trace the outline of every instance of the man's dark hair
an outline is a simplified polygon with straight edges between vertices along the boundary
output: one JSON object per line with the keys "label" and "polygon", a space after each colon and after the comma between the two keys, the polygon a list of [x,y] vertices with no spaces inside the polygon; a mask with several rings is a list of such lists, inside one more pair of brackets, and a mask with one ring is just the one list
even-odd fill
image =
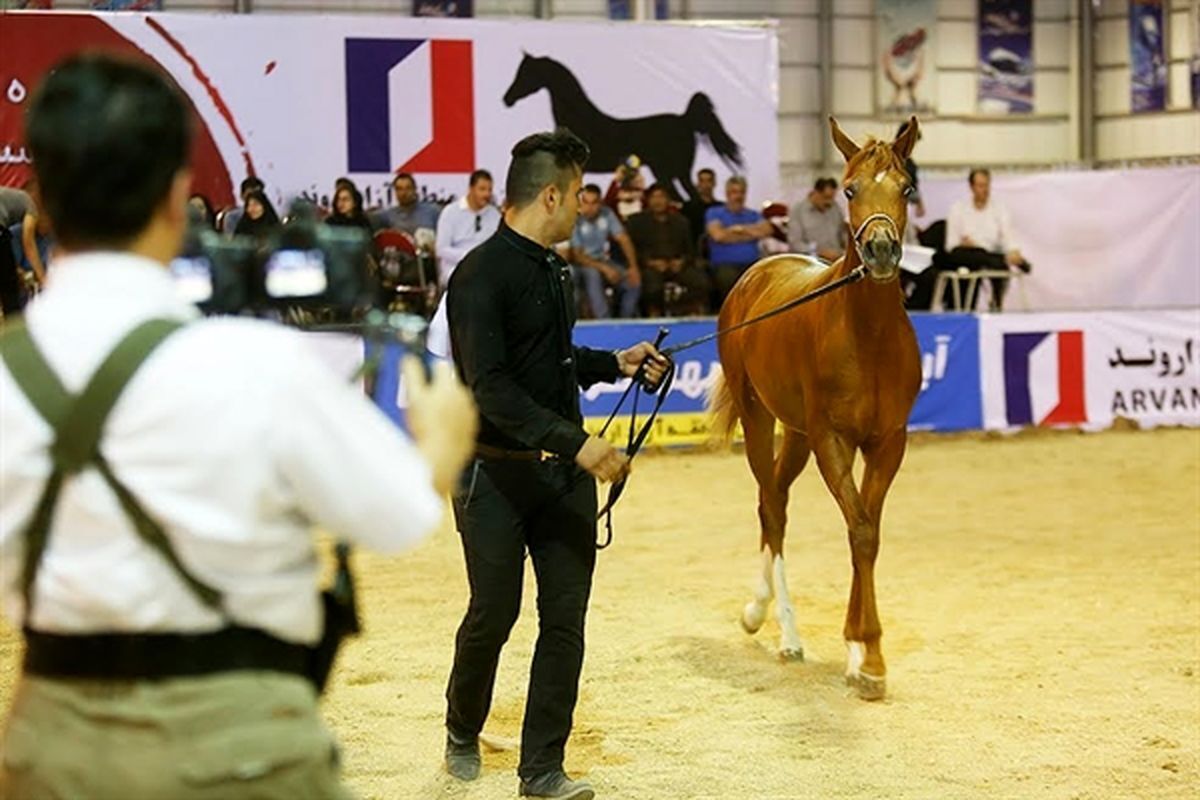
{"label": "man's dark hair", "polygon": [[815,192],[823,192],[828,189],[837,190],[838,182],[834,179],[830,177],[821,177],[816,180],[813,187]]}
{"label": "man's dark hair", "polygon": [[991,175],[990,170],[986,168],[974,168],[970,170],[968,181],[969,185],[973,185],[975,177],[978,175],[982,175],[990,179]]}
{"label": "man's dark hair", "polygon": [[255,191],[262,191],[266,188],[264,182],[256,176],[249,176],[242,181],[239,188],[239,196],[244,197],[248,192]]}
{"label": "man's dark hair", "polygon": [[715,171],[710,168],[702,168],[697,172],[697,176],[706,175],[710,176],[715,182],[716,176]]}
{"label": "man's dark hair", "polygon": [[35,94],[26,118],[26,131],[45,209],[49,214],[58,241],[70,249],[126,246],[146,228],[155,212],[167,196],[178,173],[187,163],[192,134],[186,101],[176,86],[162,73],[142,62],[101,54],[86,54],[71,57],[54,68]]}
{"label": "man's dark hair", "polygon": [[665,194],[670,198],[670,192],[665,184],[657,182],[650,185],[645,191],[645,197],[648,198],[653,194],[657,192],[661,192]]}
{"label": "man's dark hair", "polygon": [[582,172],[590,154],[590,150],[585,142],[565,128],[560,128],[556,131],[533,134],[519,141],[512,149],[512,158],[506,178],[506,203],[517,209],[527,206],[535,200],[544,188],[552,184],[565,192],[576,173]]}
{"label": "man's dark hair", "polygon": [[407,180],[413,183],[414,187],[416,186],[416,181],[413,175],[407,172],[400,172],[393,178],[392,185],[394,185],[401,180]]}
{"label": "man's dark hair", "polygon": [[488,170],[482,169],[477,169],[471,173],[469,180],[469,186],[473,187],[481,180],[486,180],[490,182],[494,182],[491,174]]}
{"label": "man's dark hair", "polygon": [[587,194],[593,194],[599,197],[603,197],[603,192],[598,184],[590,183],[582,187],[581,192]]}

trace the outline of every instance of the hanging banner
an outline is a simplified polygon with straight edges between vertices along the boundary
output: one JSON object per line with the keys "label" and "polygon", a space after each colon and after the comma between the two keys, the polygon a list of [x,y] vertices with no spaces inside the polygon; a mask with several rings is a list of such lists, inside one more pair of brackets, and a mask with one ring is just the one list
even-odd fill
{"label": "hanging banner", "polygon": [[981,113],[1028,113],[1033,111],[1034,74],[1032,58],[1033,50],[1032,0],[979,0],[979,43],[978,108]]}
{"label": "hanging banner", "polygon": [[413,17],[457,17],[464,18],[473,16],[473,0],[413,0]]}
{"label": "hanging banner", "polygon": [[8,0],[5,2],[0,0],[0,10],[6,9],[25,10],[46,10],[54,8],[54,0]]}
{"label": "hanging banner", "polygon": [[1193,2],[1191,31],[1192,53],[1193,53],[1190,64],[1191,86],[1191,93],[1192,105],[1194,109],[1200,110],[1200,6]]}
{"label": "hanging banner", "polygon": [[1165,108],[1166,96],[1167,68],[1164,39],[1164,16],[1162,0],[1130,0],[1129,13],[1129,30],[1131,73],[1131,108],[1134,113],[1160,111]]}
{"label": "hanging banner", "polygon": [[1178,310],[988,315],[981,317],[981,338],[985,428],[1002,429],[1026,426],[1060,426],[1099,429],[1110,427],[1117,418],[1130,418],[1145,428],[1160,425],[1200,426],[1200,308]]}
{"label": "hanging banner", "polygon": [[876,26],[880,71],[876,80],[877,108],[884,114],[905,115],[912,113],[927,114],[935,111],[936,83],[936,52],[937,0],[876,0]]}
{"label": "hanging banner", "polygon": [[[513,144],[530,133],[566,126],[591,144],[590,179],[607,186],[617,166],[634,153],[641,160],[646,179],[671,185],[684,199],[695,195],[692,176],[703,166],[715,169],[719,182],[735,173],[747,175],[751,201],[777,196],[779,167],[776,121],[778,72],[776,33],[772,28],[440,19],[386,16],[43,14],[0,14],[0,87],[8,87],[0,107],[0,185],[21,185],[29,170],[21,123],[27,98],[50,66],[73,52],[100,47],[150,58],[172,76],[188,97],[200,122],[194,164],[197,188],[217,209],[235,203],[234,188],[248,173],[262,177],[273,200],[285,202],[300,195],[321,202],[341,175],[357,181],[368,207],[392,204],[391,178],[398,170],[415,174],[424,199],[445,203],[461,194],[473,169],[488,169],[503,182]],[[612,59],[613,52],[637,52],[637,59]]]}
{"label": "hanging banner", "polygon": [[[628,20],[637,18],[634,12],[636,5],[645,0],[608,0],[609,18],[615,20]],[[668,0],[653,0],[653,19],[660,20],[669,19],[669,5]]]}
{"label": "hanging banner", "polygon": [[91,9],[99,11],[161,11],[163,7],[163,0],[92,0]]}

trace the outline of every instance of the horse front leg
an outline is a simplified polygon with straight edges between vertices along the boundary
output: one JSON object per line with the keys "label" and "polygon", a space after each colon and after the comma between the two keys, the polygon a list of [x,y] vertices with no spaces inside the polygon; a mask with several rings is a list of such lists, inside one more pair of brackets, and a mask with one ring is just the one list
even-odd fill
{"label": "horse front leg", "polygon": [[[846,677],[848,684],[854,687],[861,698],[868,700],[882,699],[886,691],[886,668],[880,646],[882,632],[875,609],[873,581],[873,566],[878,546],[878,530],[853,478],[854,445],[837,433],[829,431],[814,442],[814,450],[822,477],[838,504],[846,523],[851,550],[853,570],[844,634],[848,650]],[[864,613],[869,604],[871,615]]]}

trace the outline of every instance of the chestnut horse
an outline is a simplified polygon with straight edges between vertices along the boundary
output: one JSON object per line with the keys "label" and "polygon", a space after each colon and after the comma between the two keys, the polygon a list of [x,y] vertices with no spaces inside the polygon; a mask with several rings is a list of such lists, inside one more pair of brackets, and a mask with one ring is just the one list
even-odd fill
{"label": "chestnut horse", "polygon": [[[920,354],[898,281],[902,237],[911,182],[904,166],[917,138],[918,124],[914,116],[893,143],[870,140],[860,148],[830,119],[833,140],[847,161],[842,187],[848,200],[851,238],[847,254],[829,267],[802,256],[782,255],[760,260],[743,275],[724,303],[718,320],[721,329],[754,317],[846,275],[863,263],[868,277],[786,313],[730,333],[718,343],[723,375],[709,398],[715,433],[728,439],[740,419],[745,435],[745,453],[759,488],[762,573],[752,601],[743,610],[742,625],[750,634],[758,631],[774,596],[781,633],[781,655],[786,659],[804,658],[786,582],[783,549],[789,488],[814,452],[820,472],[847,523],[854,570],[843,636],[848,646],[847,682],[865,699],[882,699],[886,686],[874,578],[883,500],[904,457],[908,418],[921,383]],[[852,465],[859,450],[866,461],[861,486],[855,484]],[[775,453],[776,420],[784,427],[781,449]]]}

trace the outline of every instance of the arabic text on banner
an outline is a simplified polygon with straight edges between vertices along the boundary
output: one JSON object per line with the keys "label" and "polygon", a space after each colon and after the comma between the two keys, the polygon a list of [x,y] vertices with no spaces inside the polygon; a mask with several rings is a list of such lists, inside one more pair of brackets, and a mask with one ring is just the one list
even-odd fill
{"label": "arabic text on banner", "polygon": [[877,61],[879,68],[877,79],[877,106],[882,113],[899,115],[911,113],[927,114],[935,111],[937,90],[936,57],[937,0],[876,0]]}
{"label": "arabic text on banner", "polygon": [[979,43],[978,108],[981,113],[1027,113],[1033,111],[1033,94],[1034,90],[1032,0],[979,0]]}
{"label": "arabic text on banner", "polygon": [[981,319],[981,345],[984,398],[984,424],[989,430],[1027,426],[1058,426],[1100,429],[1110,427],[1117,418],[1132,419],[1145,428],[1161,425],[1200,426],[1200,308],[1167,310],[1015,314],[987,315]]}
{"label": "arabic text on banner", "polygon": [[1165,38],[1163,4],[1162,0],[1130,0],[1129,13],[1129,33],[1131,72],[1131,107],[1133,112],[1161,111],[1165,108],[1167,73],[1168,67],[1165,55]]}

